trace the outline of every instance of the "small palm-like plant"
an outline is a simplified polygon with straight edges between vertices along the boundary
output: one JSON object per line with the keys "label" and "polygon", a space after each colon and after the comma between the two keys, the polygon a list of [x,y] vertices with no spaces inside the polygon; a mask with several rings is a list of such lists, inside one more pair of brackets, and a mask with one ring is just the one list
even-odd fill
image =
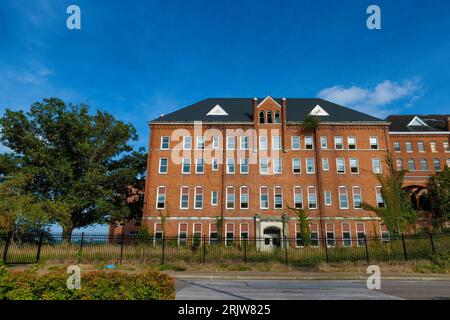
{"label": "small palm-like plant", "polygon": [[309,213],[308,211],[301,208],[298,208],[287,206],[290,211],[296,215],[300,225],[300,228],[301,238],[304,246],[308,246],[310,245],[311,237],[311,231],[309,225]]}

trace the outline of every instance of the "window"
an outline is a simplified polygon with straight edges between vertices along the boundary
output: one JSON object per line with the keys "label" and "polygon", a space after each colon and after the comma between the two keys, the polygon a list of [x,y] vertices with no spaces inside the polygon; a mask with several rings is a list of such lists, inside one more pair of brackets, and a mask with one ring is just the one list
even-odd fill
{"label": "window", "polygon": [[340,209],[348,209],[348,197],[347,188],[345,187],[339,187],[339,205]]}
{"label": "window", "polygon": [[296,174],[300,174],[301,172],[301,160],[298,158],[294,158],[292,159],[292,163],[293,173]]}
{"label": "window", "polygon": [[384,200],[382,194],[382,188],[381,186],[377,186],[376,189],[376,197],[377,207],[380,208],[384,208],[385,206]]}
{"label": "window", "polygon": [[247,158],[241,158],[240,161],[240,173],[243,174],[248,174],[249,172],[249,159]]}
{"label": "window", "polygon": [[408,167],[409,171],[415,171],[416,167],[415,169],[415,161],[412,159],[408,159]]}
{"label": "window", "polygon": [[227,174],[234,174],[235,172],[235,159],[233,158],[227,158],[226,163],[227,161],[227,168],[226,170]]}
{"label": "window", "polygon": [[418,149],[420,153],[421,151],[421,153],[425,152],[424,142],[420,141],[418,143]]}
{"label": "window", "polygon": [[402,170],[403,168],[403,163],[401,159],[396,159],[396,165],[398,170]]}
{"label": "window", "polygon": [[233,136],[227,136],[227,150],[234,150],[235,148],[235,137]]}
{"label": "window", "polygon": [[377,158],[373,158],[375,159],[372,159],[373,172],[376,174],[380,174],[382,173],[381,160]]}
{"label": "window", "polygon": [[325,205],[327,206],[331,206],[332,201],[331,192],[332,191],[324,191]]}
{"label": "window", "polygon": [[341,137],[334,137],[335,150],[336,149],[343,149],[343,138]]}
{"label": "window", "polygon": [[267,150],[268,148],[268,137],[266,136],[259,136],[259,150]]}
{"label": "window", "polygon": [[434,160],[433,158],[433,163],[435,170],[436,171],[440,171],[441,169],[440,160],[436,158]]}
{"label": "window", "polygon": [[430,142],[430,146],[431,150],[433,153],[437,153],[437,147],[436,142],[432,141],[434,142]]}
{"label": "window", "polygon": [[319,237],[318,226],[316,223],[312,223],[310,226],[311,234],[311,246],[316,247],[320,246],[319,245]]}
{"label": "window", "polygon": [[412,153],[413,151],[412,147],[412,143],[408,141],[409,142],[405,142],[406,150],[408,153]]}
{"label": "window", "polygon": [[166,193],[166,188],[162,186],[161,186],[157,188],[157,204],[156,208],[159,209],[165,209]]}
{"label": "window", "polygon": [[321,147],[322,149],[326,149],[328,148],[327,143],[327,137],[325,136],[321,136],[320,139]]}
{"label": "window", "polygon": [[370,137],[370,149],[375,149],[373,150],[379,149],[378,140],[378,138],[376,137]]}
{"label": "window", "polygon": [[425,159],[421,159],[421,170],[424,171],[428,170],[427,160]]}
{"label": "window", "polygon": [[219,149],[219,136],[213,136],[212,139],[212,148],[215,149]]}
{"label": "window", "polygon": [[443,143],[443,147],[444,151],[448,153],[449,151],[450,153],[450,146],[448,141],[444,141]]}
{"label": "window", "polygon": [[359,168],[358,159],[354,158],[350,158],[349,160],[350,166],[350,172],[354,174],[360,173],[359,172]]}
{"label": "window", "polygon": [[386,225],[382,224],[380,225],[382,241],[384,242],[388,242],[390,239],[390,235],[389,230],[388,230]]}
{"label": "window", "polygon": [[248,136],[241,136],[240,139],[240,149],[243,150],[248,150],[249,146],[249,140]]}
{"label": "window", "polygon": [[240,189],[240,208],[243,209],[248,209],[249,205],[249,191],[248,187],[244,186],[243,185]]}
{"label": "window", "polygon": [[345,162],[344,158],[336,158],[336,165],[337,173],[340,174],[344,174],[346,170],[345,169]]}
{"label": "window", "polygon": [[315,168],[314,159],[312,158],[307,158],[306,161],[306,172],[307,174],[311,174],[315,173]]}
{"label": "window", "polygon": [[212,191],[211,194],[211,204],[212,206],[216,206],[218,203],[218,192],[216,191]]}
{"label": "window", "polygon": [[267,113],[267,123],[273,123],[272,114],[271,110],[270,112],[269,110]]}
{"label": "window", "polygon": [[160,243],[162,238],[163,238],[163,231],[162,224],[160,223],[155,223],[154,226],[154,234],[155,242]]}
{"label": "window", "polygon": [[268,174],[268,159],[266,158],[261,158],[260,161],[260,174]]}
{"label": "window", "polygon": [[183,139],[183,149],[186,150],[190,150],[192,147],[192,137],[190,136],[184,136]]}
{"label": "window", "polygon": [[362,209],[362,199],[361,188],[357,186],[353,187],[353,201],[354,209]]}
{"label": "window", "polygon": [[196,149],[199,150],[203,150],[205,147],[205,141],[203,136],[198,136],[197,138],[197,142]]}
{"label": "window", "polygon": [[358,246],[364,246],[365,244],[366,233],[365,232],[365,227],[364,223],[357,223],[356,226],[357,236],[357,240]]}
{"label": "window", "polygon": [[189,207],[189,188],[190,187],[185,186],[181,187],[180,196],[180,209],[188,209]]}
{"label": "window", "polygon": [[218,243],[218,235],[217,224],[210,224],[210,228],[209,233],[210,238],[209,240],[210,244],[213,244]]}
{"label": "window", "polygon": [[275,123],[279,123],[281,122],[280,118],[280,114],[279,112],[275,112],[274,117],[274,121]]}
{"label": "window", "polygon": [[303,203],[302,188],[297,186],[295,187],[294,188],[294,208],[301,209],[303,208]]}
{"label": "window", "polygon": [[212,158],[212,171],[218,171],[219,167],[219,163],[217,158]]}
{"label": "window", "polygon": [[159,162],[159,174],[166,174],[168,171],[168,159],[166,158],[161,158]]}
{"label": "window", "polygon": [[227,223],[226,226],[226,245],[228,245],[228,246],[233,244],[234,236],[234,224],[232,223]]}
{"label": "window", "polygon": [[273,167],[274,174],[281,174],[282,172],[282,160],[279,158],[275,158],[274,157],[273,162],[274,160]]}
{"label": "window", "polygon": [[313,137],[311,136],[306,136],[305,139],[305,149],[310,150],[312,150],[314,148],[313,143]]}
{"label": "window", "polygon": [[196,161],[196,173],[199,174],[203,174],[204,172],[204,159],[202,158],[197,158]]}
{"label": "window", "polygon": [[296,242],[296,246],[299,247],[303,247],[303,242],[301,229],[301,225],[300,223],[296,223],[295,228]]}
{"label": "window", "polygon": [[202,235],[202,224],[200,223],[194,223],[193,226],[193,238],[198,238],[200,239]]}
{"label": "window", "polygon": [[262,111],[260,111],[259,114],[259,123],[264,124],[265,122],[265,113]]}
{"label": "window", "polygon": [[247,223],[240,223],[240,236],[241,240],[245,240],[249,238],[249,224]]}
{"label": "window", "polygon": [[394,150],[395,152],[399,152],[401,151],[400,147],[400,143],[398,141],[394,141]]}
{"label": "window", "polygon": [[161,137],[161,149],[163,150],[167,150],[169,149],[170,137],[168,136],[165,136]]}
{"label": "window", "polygon": [[275,187],[274,190],[274,208],[277,209],[282,209],[283,207],[283,199],[282,188],[280,187]]}
{"label": "window", "polygon": [[269,201],[268,188],[266,187],[261,187],[260,190],[260,208],[263,209],[268,209],[269,207]]}
{"label": "window", "polygon": [[350,224],[348,223],[342,223],[342,232],[343,246],[346,247],[350,247],[351,245],[352,240],[351,239],[351,233]]}
{"label": "window", "polygon": [[357,148],[356,145],[356,138],[354,137],[348,137],[347,141],[348,143],[348,149],[349,149],[353,150]]}
{"label": "window", "polygon": [[275,150],[281,150],[281,137],[279,136],[273,136],[272,139],[272,149]]}
{"label": "window", "polygon": [[450,169],[450,158],[447,158],[446,163],[447,167],[449,167]]}
{"label": "window", "polygon": [[186,245],[187,241],[188,226],[187,223],[179,223],[178,232],[178,243],[181,245]]}
{"label": "window", "polygon": [[202,209],[203,207],[203,188],[201,187],[195,187],[195,197],[194,209]]}
{"label": "window", "polygon": [[191,159],[189,158],[183,158],[182,161],[182,174],[188,174],[190,173],[190,169]]}
{"label": "window", "polygon": [[327,246],[332,247],[334,247],[336,243],[335,241],[335,237],[334,224],[330,223],[327,223],[326,226],[326,234]]}
{"label": "window", "polygon": [[235,207],[235,188],[231,186],[230,186],[226,188],[226,208],[229,209],[234,209]]}
{"label": "window", "polygon": [[308,191],[307,189],[308,195],[308,208],[311,209],[316,209],[317,207],[316,191],[315,187],[308,187]]}
{"label": "window", "polygon": [[329,162],[328,158],[322,158],[322,165],[323,171],[329,171]]}
{"label": "window", "polygon": [[291,144],[292,150],[300,150],[300,137],[298,136],[292,136],[291,139]]}

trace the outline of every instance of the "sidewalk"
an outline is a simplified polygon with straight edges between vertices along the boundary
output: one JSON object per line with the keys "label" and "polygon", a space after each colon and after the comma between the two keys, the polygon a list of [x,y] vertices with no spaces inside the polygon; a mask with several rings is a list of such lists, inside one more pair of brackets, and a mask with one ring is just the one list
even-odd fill
{"label": "sidewalk", "polygon": [[[244,271],[219,271],[215,272],[175,271],[163,271],[163,273],[167,274],[177,279],[199,279],[222,280],[366,280],[370,274],[349,272],[266,272]],[[450,281],[450,274],[416,273],[385,273],[381,272],[381,277],[386,280],[418,280],[429,281],[436,280]]]}

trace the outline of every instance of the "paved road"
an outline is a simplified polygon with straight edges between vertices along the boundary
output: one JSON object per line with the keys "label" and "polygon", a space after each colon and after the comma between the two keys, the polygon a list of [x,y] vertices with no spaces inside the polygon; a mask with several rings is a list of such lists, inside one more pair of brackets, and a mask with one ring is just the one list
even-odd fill
{"label": "paved road", "polygon": [[370,300],[415,299],[450,299],[450,281],[446,280],[436,281],[412,280],[383,280],[381,290],[367,290],[365,281],[355,280],[217,280],[195,279],[176,279],[176,286],[177,291],[176,299],[181,300],[255,300],[259,299],[268,300],[276,299],[297,300],[332,300],[337,299],[341,300],[354,299]]}

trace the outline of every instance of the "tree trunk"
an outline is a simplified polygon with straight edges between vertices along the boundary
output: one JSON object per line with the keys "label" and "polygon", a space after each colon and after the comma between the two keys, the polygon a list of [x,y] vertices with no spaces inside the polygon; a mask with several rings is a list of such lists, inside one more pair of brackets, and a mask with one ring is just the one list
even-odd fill
{"label": "tree trunk", "polygon": [[73,227],[63,227],[62,235],[63,239],[64,242],[69,243],[71,242],[72,233],[73,231]]}

